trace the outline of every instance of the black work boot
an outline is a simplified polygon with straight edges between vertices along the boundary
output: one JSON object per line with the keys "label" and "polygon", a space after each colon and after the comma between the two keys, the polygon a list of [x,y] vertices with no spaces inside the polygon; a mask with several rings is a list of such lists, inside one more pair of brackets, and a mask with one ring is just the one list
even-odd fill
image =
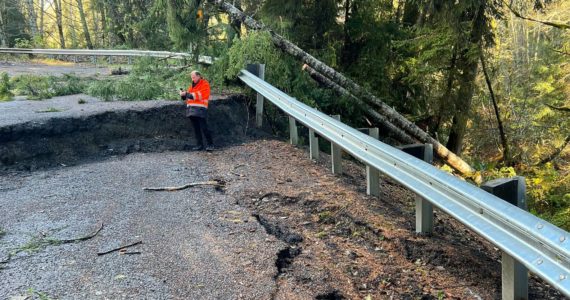
{"label": "black work boot", "polygon": [[215,148],[213,144],[209,144],[211,145],[206,146],[205,150],[209,152],[214,151]]}
{"label": "black work boot", "polygon": [[204,150],[204,146],[202,145],[197,145],[193,147],[190,149],[193,151],[199,151]]}

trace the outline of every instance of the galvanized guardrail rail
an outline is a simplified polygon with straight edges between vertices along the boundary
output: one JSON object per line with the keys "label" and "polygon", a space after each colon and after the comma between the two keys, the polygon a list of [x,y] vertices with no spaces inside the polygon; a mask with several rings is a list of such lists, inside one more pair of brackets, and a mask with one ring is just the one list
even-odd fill
{"label": "galvanized guardrail rail", "polygon": [[[238,78],[297,121],[364,163],[370,168],[376,169],[390,177],[431,203],[492,243],[506,254],[570,298],[570,237],[569,233],[479,188],[438,169],[423,161],[396,149],[298,101],[246,70],[242,70]],[[506,276],[503,267],[503,281],[515,280]]]}
{"label": "galvanized guardrail rail", "polygon": [[[62,55],[85,56],[100,56],[111,57],[115,56],[128,57],[155,57],[162,58],[183,59],[187,59],[189,60],[193,58],[192,54],[175,52],[159,51],[128,50],[100,50],[78,49],[37,49],[15,48],[0,48],[0,53],[19,54],[31,54],[36,55],[40,54],[45,55]],[[213,60],[212,57],[200,55],[199,58],[199,63],[212,64]]]}

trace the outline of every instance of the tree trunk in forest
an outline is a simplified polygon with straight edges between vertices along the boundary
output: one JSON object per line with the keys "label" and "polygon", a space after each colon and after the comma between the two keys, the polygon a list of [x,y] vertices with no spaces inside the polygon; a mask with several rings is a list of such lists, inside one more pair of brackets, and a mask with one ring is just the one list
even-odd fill
{"label": "tree trunk in forest", "polygon": [[90,9],[92,16],[93,25],[93,29],[94,35],[93,34],[92,44],[95,46],[100,44],[99,27],[99,18],[97,13],[98,9],[97,10],[93,3],[91,3],[91,9]]}
{"label": "tree trunk in forest", "polygon": [[[456,112],[454,113],[452,125],[446,147],[457,155],[460,155],[462,150],[464,137],[466,132],[467,122],[469,117],[474,88],[474,82],[478,69],[478,62],[463,62],[462,73],[459,78],[460,80],[460,87],[457,96]],[[462,55],[460,59],[463,60],[469,59]]]}
{"label": "tree trunk in forest", "polygon": [[100,10],[101,17],[102,33],[102,45],[106,47],[110,45],[109,32],[107,24],[106,11],[105,5],[101,3]]}
{"label": "tree trunk in forest", "polygon": [[446,89],[444,93],[440,99],[439,108],[437,114],[437,120],[434,126],[433,130],[434,134],[438,134],[438,132],[443,122],[443,119],[446,114],[446,111],[448,111],[447,107],[452,96],[453,83],[455,79],[456,73],[455,71],[457,58],[457,47],[454,47],[452,55],[450,62],[449,71],[446,85]]}
{"label": "tree trunk in forest", "polygon": [[121,21],[118,14],[116,4],[115,2],[106,2],[107,16],[110,20],[110,27],[109,31],[110,35],[109,37],[111,46],[115,45],[117,43],[117,39],[122,44],[126,43],[125,35],[124,37],[123,33],[119,30]]}
{"label": "tree trunk in forest", "polygon": [[[229,32],[228,39],[228,46],[231,46],[232,42],[235,37],[240,38],[241,38],[241,28],[242,22],[238,19],[237,19],[230,17],[230,27],[233,29],[228,31]],[[241,0],[234,0],[233,4],[237,9],[242,10],[241,5]]]}
{"label": "tree trunk in forest", "polygon": [[6,48],[4,47],[8,47],[7,36],[5,28],[6,28],[4,11],[5,13],[6,9],[6,3],[4,0],[2,3],[2,7],[0,7],[0,46]]}
{"label": "tree trunk in forest", "polygon": [[324,86],[333,90],[337,92],[338,94],[349,97],[357,103],[363,110],[367,115],[383,126],[387,129],[390,136],[405,144],[413,144],[418,142],[406,133],[392,124],[383,116],[377,112],[371,107],[367,104],[351,94],[347,90],[343,88],[326,77],[307,65],[304,65],[303,68],[313,79]]}
{"label": "tree trunk in forest", "polygon": [[44,34],[44,26],[45,28],[44,19],[45,12],[44,10],[44,6],[45,0],[41,0],[40,3],[40,20],[39,35],[43,42]]}
{"label": "tree trunk in forest", "polygon": [[509,149],[505,132],[502,121],[500,115],[499,110],[495,96],[489,76],[486,67],[485,61],[482,53],[481,52],[480,57],[481,64],[485,79],[490,95],[493,105],[495,113],[500,134],[501,143],[503,148],[503,160],[507,166],[511,164],[511,159]]}
{"label": "tree trunk in forest", "polygon": [[[354,82],[344,76],[287,40],[274,32],[266,29],[259,23],[223,0],[208,0],[230,15],[241,20],[248,27],[255,30],[266,30],[271,34],[272,42],[279,48],[312,67],[313,68],[347,90],[356,97],[361,99],[369,104],[379,108],[379,113],[383,115],[394,125],[402,129],[411,136],[419,140],[420,142],[433,144],[434,150],[445,162],[465,176],[471,176],[475,175],[475,170],[459,157],[447,149],[432,137],[402,116],[392,108],[370,93],[366,91]],[[480,183],[481,179],[478,175],[474,180]]]}
{"label": "tree trunk in forest", "polygon": [[65,50],[65,39],[63,31],[62,13],[62,9],[61,0],[53,0],[54,6],[55,6],[56,16],[56,21],[59,35],[60,43],[60,47]]}
{"label": "tree trunk in forest", "polygon": [[74,49],[78,47],[78,42],[75,24],[73,10],[73,5],[70,1],[69,6],[69,16],[68,21],[70,25],[69,26],[68,25],[71,36],[71,39],[72,43],[71,48]]}
{"label": "tree trunk in forest", "polygon": [[34,7],[34,1],[32,0],[28,0],[26,1],[28,13],[28,20],[30,31],[32,38],[37,36],[38,34],[38,29],[36,21],[37,20],[37,16]]}
{"label": "tree trunk in forest", "polygon": [[86,43],[88,49],[93,49],[93,45],[91,39],[87,22],[83,6],[82,0],[77,0],[78,8],[82,25],[85,39]]}
{"label": "tree trunk in forest", "polygon": [[470,58],[470,53],[474,48],[480,52],[485,20],[485,4],[483,1],[478,8],[471,22],[471,32],[468,45],[460,51],[458,62],[461,73],[459,77],[460,83],[460,87],[457,95],[455,111],[453,118],[453,123],[450,132],[448,141],[446,147],[458,155],[461,154],[467,123],[471,109],[471,104],[473,96],[475,81],[478,69],[478,60]]}

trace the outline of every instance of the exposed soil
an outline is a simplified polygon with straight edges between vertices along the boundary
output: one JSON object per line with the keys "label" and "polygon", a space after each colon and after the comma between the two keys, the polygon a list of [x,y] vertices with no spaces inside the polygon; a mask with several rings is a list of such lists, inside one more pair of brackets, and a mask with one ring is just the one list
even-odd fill
{"label": "exposed soil", "polygon": [[[82,160],[135,152],[157,152],[188,149],[196,143],[193,134],[193,130],[188,119],[184,117],[184,104],[177,101],[113,102],[103,102],[92,99],[86,104],[78,104],[77,100],[85,95],[73,95],[41,101],[16,101],[0,104],[0,114],[5,115],[0,122],[0,168],[31,170],[47,166],[75,164]],[[211,110],[209,116],[210,128],[215,137],[215,143],[220,147],[243,139],[248,128],[248,117],[247,106],[242,96],[234,96],[224,97],[214,96],[211,102]],[[46,107],[62,108],[61,112],[40,113]]]}

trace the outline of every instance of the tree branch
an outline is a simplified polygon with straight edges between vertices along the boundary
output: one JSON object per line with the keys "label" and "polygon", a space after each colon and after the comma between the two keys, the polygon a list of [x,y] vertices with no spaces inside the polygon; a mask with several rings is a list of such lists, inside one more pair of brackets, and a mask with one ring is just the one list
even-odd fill
{"label": "tree branch", "polygon": [[503,1],[503,2],[514,15],[519,18],[539,23],[553,27],[564,30],[569,30],[570,28],[570,24],[559,23],[539,20],[528,17],[526,17],[521,14],[513,9],[507,2]]}
{"label": "tree branch", "polygon": [[558,107],[547,104],[544,104],[548,107],[554,110],[556,110],[566,112],[570,112],[570,107]]}
{"label": "tree branch", "polygon": [[545,158],[540,161],[537,165],[538,166],[545,164],[551,161],[557,157],[564,149],[568,144],[570,141],[570,135],[568,135],[565,140],[564,143],[551,154]]}

